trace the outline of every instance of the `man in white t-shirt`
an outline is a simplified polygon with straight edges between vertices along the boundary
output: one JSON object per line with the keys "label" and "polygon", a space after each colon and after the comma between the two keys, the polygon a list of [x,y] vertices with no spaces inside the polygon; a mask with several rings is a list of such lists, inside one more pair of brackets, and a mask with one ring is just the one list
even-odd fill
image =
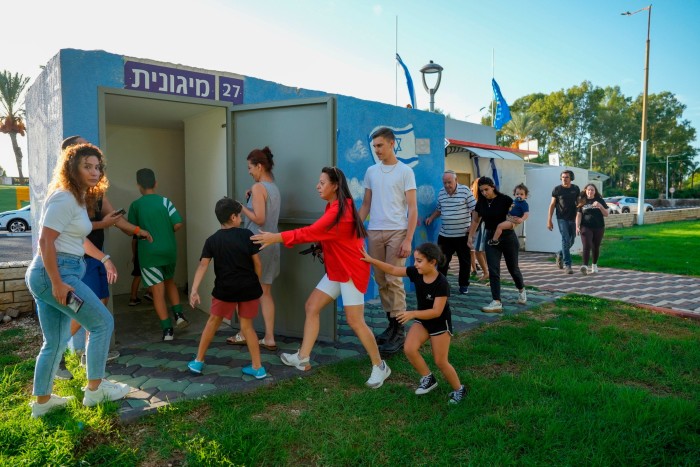
{"label": "man in white t-shirt", "polygon": [[[396,266],[403,267],[412,249],[412,241],[417,222],[417,209],[415,176],[411,168],[398,160],[394,152],[395,136],[390,128],[381,128],[372,134],[372,146],[380,162],[368,168],[364,180],[365,194],[359,214],[362,221],[370,214],[368,229],[369,253],[372,257]],[[379,292],[383,308],[387,315],[389,322],[389,327],[376,338],[380,351],[385,354],[392,354],[402,349],[405,338],[404,326],[396,319],[396,313],[406,310],[406,297],[402,278],[389,275],[375,268],[375,279],[379,287]]]}

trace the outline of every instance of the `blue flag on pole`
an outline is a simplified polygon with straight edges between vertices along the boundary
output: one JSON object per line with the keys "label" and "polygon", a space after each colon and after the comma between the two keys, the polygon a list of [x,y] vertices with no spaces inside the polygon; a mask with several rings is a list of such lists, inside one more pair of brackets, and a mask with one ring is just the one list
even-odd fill
{"label": "blue flag on pole", "polygon": [[492,77],[492,85],[494,93],[494,98],[497,104],[496,107],[496,112],[494,122],[494,127],[499,130],[508,122],[512,119],[508,105],[501,93],[500,88],[496,81]]}
{"label": "blue flag on pole", "polygon": [[413,82],[408,69],[402,60],[399,54],[397,52],[396,57],[398,62],[404,70],[405,75],[412,108],[416,109],[416,103]]}

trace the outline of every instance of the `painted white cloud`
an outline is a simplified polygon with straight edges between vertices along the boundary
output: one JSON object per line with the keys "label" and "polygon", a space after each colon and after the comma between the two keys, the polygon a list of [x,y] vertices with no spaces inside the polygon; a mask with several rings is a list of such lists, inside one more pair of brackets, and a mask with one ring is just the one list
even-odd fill
{"label": "painted white cloud", "polygon": [[368,148],[365,145],[361,140],[357,140],[351,149],[348,149],[345,156],[347,161],[353,163],[359,162],[365,159],[370,157]]}
{"label": "painted white cloud", "polygon": [[428,206],[434,204],[436,197],[435,190],[433,186],[429,185],[422,185],[417,188],[417,203]]}
{"label": "painted white cloud", "polygon": [[374,14],[377,16],[381,16],[383,9],[381,5],[379,4],[375,4],[372,9]]}
{"label": "painted white cloud", "polygon": [[348,181],[349,189],[352,195],[353,199],[359,201],[363,199],[364,195],[364,189],[361,181],[354,177]]}

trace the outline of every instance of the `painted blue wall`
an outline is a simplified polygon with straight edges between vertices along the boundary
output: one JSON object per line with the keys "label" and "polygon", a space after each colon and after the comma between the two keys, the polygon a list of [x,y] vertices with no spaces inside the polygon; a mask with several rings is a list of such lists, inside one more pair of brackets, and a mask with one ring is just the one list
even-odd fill
{"label": "painted blue wall", "polygon": [[[386,126],[394,129],[397,134],[397,157],[405,163],[412,164],[416,178],[419,225],[413,238],[413,246],[436,239],[436,225],[431,225],[428,229],[422,221],[434,211],[438,192],[442,186],[442,175],[445,165],[444,140],[444,117],[438,114],[358,99],[345,96],[337,96],[337,164],[346,174],[356,205],[360,207],[364,195],[363,180],[367,168],[376,163],[371,148],[370,134],[380,126]],[[429,139],[429,154],[415,155],[416,140]],[[376,297],[376,284],[372,283],[367,295],[370,299]],[[412,284],[405,280],[406,290],[413,290]]]}
{"label": "painted blue wall", "polygon": [[324,92],[309,90],[281,85],[281,84],[250,77],[244,77],[244,95],[243,99],[245,104],[254,104],[293,99],[321,97],[328,95]]}
{"label": "painted blue wall", "polygon": [[101,51],[85,51],[73,49],[62,49],[60,53],[61,71],[64,137],[79,135],[100,146],[98,122],[99,124],[98,91],[99,86],[118,88],[124,88],[124,59],[121,55],[117,55]]}

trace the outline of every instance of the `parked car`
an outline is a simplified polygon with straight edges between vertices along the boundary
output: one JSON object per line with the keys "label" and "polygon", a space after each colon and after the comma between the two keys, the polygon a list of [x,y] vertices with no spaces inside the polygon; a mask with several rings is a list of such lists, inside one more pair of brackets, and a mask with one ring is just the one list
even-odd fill
{"label": "parked car", "polygon": [[610,214],[619,214],[621,213],[621,209],[618,203],[618,202],[621,197],[617,196],[618,197],[613,197],[603,198],[606,203]]}
{"label": "parked car", "polygon": [[[611,202],[618,205],[621,213],[636,213],[637,211],[638,198],[636,197],[617,196],[610,198]],[[654,209],[652,205],[648,203],[644,203],[644,208],[645,212],[653,211]],[[605,202],[609,204],[607,200]]]}
{"label": "parked car", "polygon": [[7,230],[13,233],[18,233],[27,231],[31,229],[31,213],[30,204],[18,210],[13,210],[0,213],[0,230]]}

